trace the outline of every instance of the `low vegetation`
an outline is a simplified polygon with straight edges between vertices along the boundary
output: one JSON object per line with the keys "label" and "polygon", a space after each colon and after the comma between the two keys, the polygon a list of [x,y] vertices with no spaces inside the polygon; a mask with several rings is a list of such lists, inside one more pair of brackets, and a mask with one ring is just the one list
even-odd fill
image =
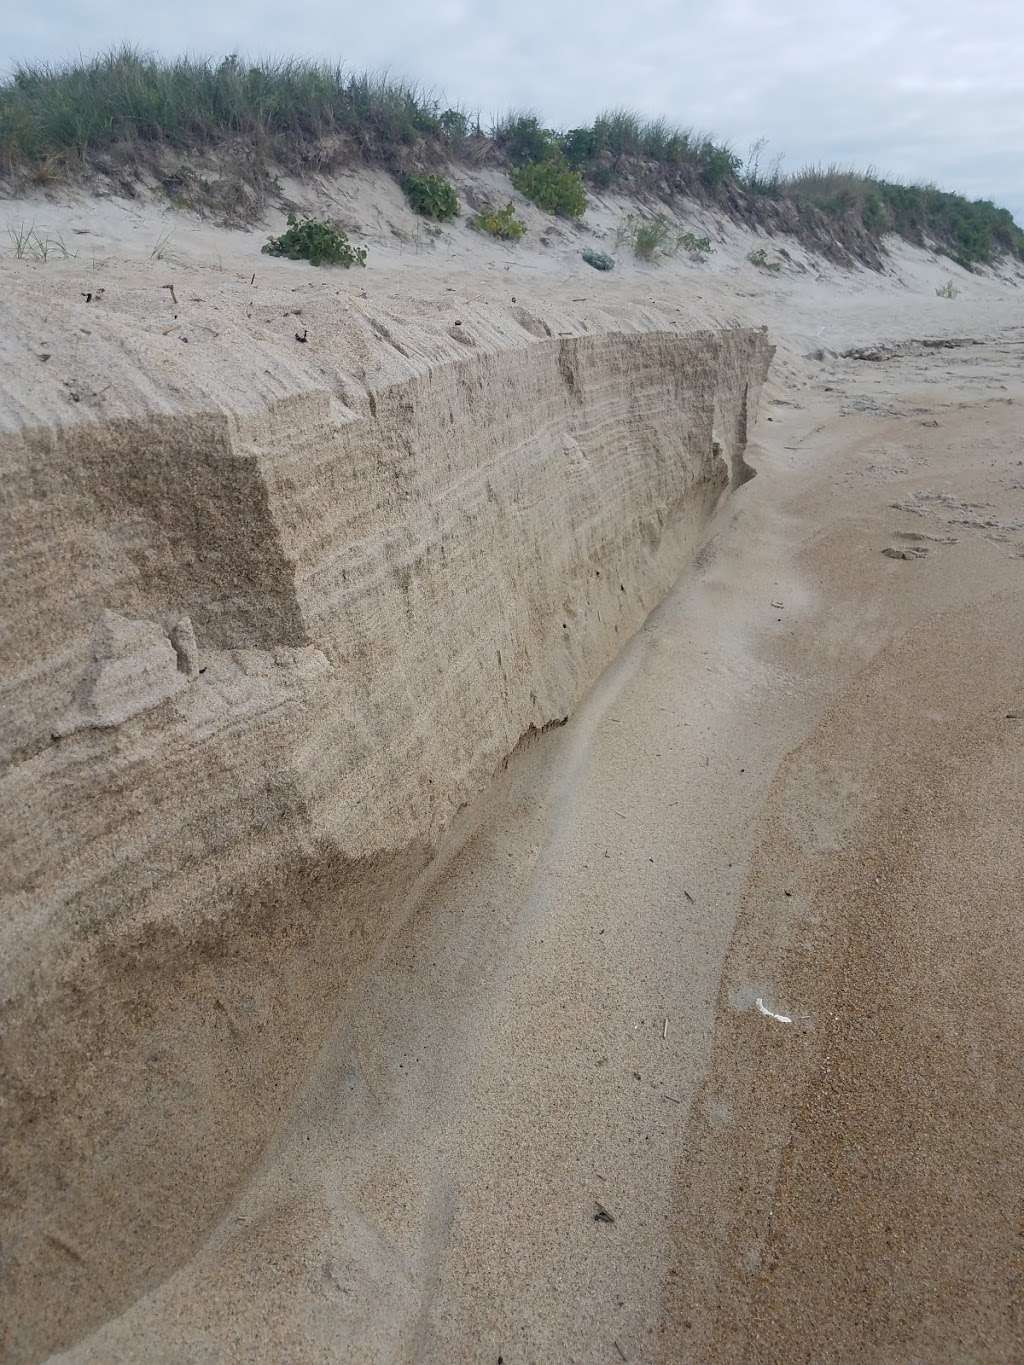
{"label": "low vegetation", "polygon": [[618,229],[616,245],[620,247],[629,244],[637,258],[651,263],[658,254],[669,254],[669,244],[672,234],[668,219],[661,214],[653,218],[631,217]]}
{"label": "low vegetation", "polygon": [[605,188],[619,179],[616,163],[627,161],[649,161],[676,168],[689,167],[706,188],[714,188],[737,174],[742,163],[727,145],[714,142],[710,136],[672,127],[664,120],[643,120],[628,110],[612,110],[598,116],[592,125],[561,132],[543,128],[534,114],[512,113],[496,125],[491,136],[515,165],[536,162],[561,154],[569,166]]}
{"label": "low vegetation", "polygon": [[751,251],[747,257],[748,261],[756,267],[772,273],[779,273],[782,268],[782,262],[770,260],[764,248],[758,248]]}
{"label": "low vegetation", "polygon": [[952,300],[958,297],[960,292],[956,287],[953,281],[950,279],[942,286],[936,288],[936,296]]}
{"label": "low vegetation", "polygon": [[527,198],[546,211],[573,219],[582,217],[587,205],[586,190],[580,173],[570,167],[558,153],[552,153],[540,161],[514,167],[511,172],[512,184]]}
{"label": "low vegetation", "polygon": [[296,260],[305,260],[314,266],[339,265],[347,268],[353,265],[366,266],[367,248],[353,246],[344,232],[331,223],[309,217],[300,220],[293,214],[288,214],[287,230],[279,236],[270,238],[262,249],[265,254]]}
{"label": "low vegetation", "polygon": [[454,187],[449,180],[439,175],[433,174],[420,175],[408,174],[402,179],[402,187],[411,208],[419,215],[441,221],[449,220],[458,216],[460,209],[459,203]]}
{"label": "low vegetation", "polygon": [[471,220],[473,227],[499,239],[509,241],[517,241],[526,233],[526,226],[516,215],[513,203],[509,202],[502,209],[485,208]]}
{"label": "low vegetation", "polygon": [[595,251],[588,248],[583,250],[582,255],[583,260],[597,270],[603,272],[607,272],[614,269],[615,262],[613,258],[605,253]]}
{"label": "low vegetation", "polygon": [[686,251],[692,256],[703,257],[711,252],[712,246],[709,237],[699,237],[688,231],[680,231],[673,221],[663,214],[657,214],[652,216],[630,215],[618,229],[616,235],[616,247],[630,246],[637,258],[651,263],[660,258],[674,255],[681,249]]}
{"label": "low vegetation", "polygon": [[350,72],[339,65],[292,58],[251,62],[231,55],[218,62],[189,56],[167,61],[124,47],[91,59],[58,64],[21,63],[0,87],[0,157],[9,166],[19,161],[38,165],[54,158],[72,159],[154,143],[193,151],[235,137],[301,161],[314,143],[336,134],[347,134],[362,150],[378,153],[431,136],[457,146],[469,133],[469,120],[460,110],[444,109],[417,87],[388,77]]}
{"label": "low vegetation", "polygon": [[155,177],[175,203],[234,222],[250,221],[280,197],[277,173],[323,173],[357,160],[429,180],[423,169],[461,158],[507,165],[517,188],[543,209],[576,219],[586,210],[587,192],[613,189],[669,200],[676,195],[696,199],[768,232],[788,232],[838,260],[880,264],[888,232],[940,251],[969,270],[1008,253],[1024,260],[1024,234],[1007,210],[927,185],[907,184],[836,166],[814,167],[786,176],[778,163],[763,169],[759,144],[744,163],[730,146],[706,134],[620,109],[603,112],[590,124],[564,130],[548,129],[534,112],[509,114],[487,132],[463,110],[448,106],[414,85],[310,60],[244,61],[233,55],[217,61],[189,57],[166,61],[124,47],[94,58],[56,64],[24,63],[0,83],[0,178],[16,187],[89,175],[107,175],[118,191],[144,172]]}
{"label": "low vegetation", "polygon": [[51,238],[34,225],[22,225],[7,230],[15,259],[45,262],[52,258],[59,259],[73,259],[78,253],[68,248],[61,236]]}
{"label": "low vegetation", "polygon": [[496,122],[491,131],[492,139],[513,166],[523,166],[544,161],[560,149],[558,135],[542,126],[538,118],[532,113],[512,112]]}
{"label": "low vegetation", "polygon": [[678,246],[694,256],[705,256],[710,254],[713,248],[709,236],[698,236],[688,231],[679,233]]}
{"label": "low vegetation", "polygon": [[911,185],[887,181],[874,175],[834,166],[810,167],[790,177],[776,176],[774,185],[760,190],[761,195],[794,201],[800,207],[815,209],[830,221],[853,222],[874,238],[891,232],[918,245],[933,244],[965,268],[991,263],[999,254],[1007,253],[1024,259],[1024,234],[1008,211],[984,200],[973,201],[930,185]]}

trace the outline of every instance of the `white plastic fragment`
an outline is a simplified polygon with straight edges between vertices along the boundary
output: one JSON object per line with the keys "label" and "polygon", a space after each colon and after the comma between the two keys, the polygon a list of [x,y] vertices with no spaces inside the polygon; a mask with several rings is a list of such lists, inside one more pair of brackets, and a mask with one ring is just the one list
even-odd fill
{"label": "white plastic fragment", "polygon": [[773,1011],[766,1006],[761,997],[757,997],[755,1002],[756,1006],[761,1013],[767,1017],[771,1018],[780,1023],[789,1024],[793,1022],[792,1017]]}

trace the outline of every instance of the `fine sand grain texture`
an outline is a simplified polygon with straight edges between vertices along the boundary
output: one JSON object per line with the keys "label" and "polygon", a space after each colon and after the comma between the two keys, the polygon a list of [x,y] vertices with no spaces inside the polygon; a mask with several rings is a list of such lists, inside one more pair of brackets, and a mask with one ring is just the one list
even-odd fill
{"label": "fine sand grain texture", "polygon": [[[1019,1305],[1024,1025],[1021,828],[1024,769],[1024,342],[1015,277],[967,277],[957,300],[935,296],[952,268],[902,246],[888,275],[844,274],[803,257],[768,279],[743,262],[753,238],[718,223],[713,260],[595,276],[570,228],[518,255],[446,229],[441,248],[411,252],[392,232],[401,210],[371,176],[331,190],[379,227],[377,268],[339,276],[254,256],[259,237],[180,225],[182,255],[157,261],[125,236],[128,221],[148,243],[149,211],[112,202],[44,206],[60,227],[95,234],[103,262],[5,263],[5,754],[3,1359],[84,1362],[724,1362],[1010,1362],[1024,1357]],[[619,211],[611,200],[592,214],[598,241]]]}

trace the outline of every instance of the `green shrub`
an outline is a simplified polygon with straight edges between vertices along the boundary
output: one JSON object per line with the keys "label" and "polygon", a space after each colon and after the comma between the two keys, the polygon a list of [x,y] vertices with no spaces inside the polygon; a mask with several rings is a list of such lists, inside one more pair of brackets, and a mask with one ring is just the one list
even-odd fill
{"label": "green shrub", "polygon": [[484,208],[471,222],[472,226],[502,240],[517,241],[524,235],[527,229],[524,223],[516,216],[513,203],[509,202],[503,209]]}
{"label": "green shrub", "polygon": [[605,272],[613,270],[615,263],[612,257],[604,253],[598,252],[588,248],[582,251],[582,257],[584,261],[594,268],[600,271]]}
{"label": "green shrub", "polygon": [[[602,157],[650,160],[674,168],[690,164],[700,169],[703,146],[713,148],[714,144],[690,131],[674,127],[663,119],[645,120],[630,110],[614,109],[600,114],[591,126],[573,129],[556,137],[568,162],[576,168],[584,169],[592,179],[596,162]],[[614,179],[615,169],[606,165],[602,169]]]}
{"label": "green shrub", "polygon": [[626,229],[635,255],[641,260],[652,261],[658,253],[668,254],[665,249],[670,244],[671,232],[668,220],[659,215],[652,219],[630,219]]}
{"label": "green shrub", "polygon": [[555,136],[550,130],[543,128],[535,115],[526,113],[511,113],[492,127],[492,138],[513,165],[523,166],[546,159],[556,148]]}
{"label": "green shrub", "polygon": [[453,186],[450,181],[441,176],[432,174],[423,175],[407,174],[402,181],[402,186],[410,206],[417,214],[440,221],[451,220],[459,214],[459,202]]}
{"label": "green shrub", "polygon": [[765,248],[757,248],[750,253],[747,258],[749,262],[757,267],[773,273],[778,273],[782,269],[781,262],[775,261],[769,261]]}
{"label": "green shrub", "polygon": [[660,257],[672,256],[682,248],[693,254],[708,255],[712,249],[710,238],[698,237],[690,231],[679,231],[668,217],[659,213],[653,217],[629,216],[616,232],[616,243],[618,247],[629,246],[640,260],[651,262]]}
{"label": "green shrub", "polygon": [[454,143],[461,143],[469,136],[470,124],[468,116],[461,110],[450,108],[445,110],[438,115],[438,123],[444,136]]}
{"label": "green shrub", "polygon": [[951,278],[943,287],[937,287],[935,291],[937,296],[952,300],[959,296],[959,291]]}
{"label": "green shrub", "polygon": [[582,217],[587,205],[585,187],[580,173],[568,166],[560,155],[553,155],[546,160],[514,169],[510,175],[514,186],[530,200],[546,211],[572,218]]}
{"label": "green shrub", "polygon": [[727,146],[714,144],[710,140],[704,142],[700,149],[701,176],[706,186],[716,188],[725,181],[734,178],[742,166],[742,161]]}
{"label": "green shrub", "polygon": [[680,233],[678,240],[678,246],[693,254],[702,256],[711,254],[712,245],[709,236],[699,237],[688,231]]}
{"label": "green shrub", "polygon": [[366,247],[352,247],[345,233],[329,222],[308,217],[300,220],[291,212],[287,220],[288,226],[286,232],[277,237],[271,237],[262,249],[265,254],[296,260],[307,260],[314,266],[339,265],[347,268],[355,264],[365,266],[367,254]]}
{"label": "green shrub", "polygon": [[861,210],[862,222],[868,231],[876,235],[884,232],[887,226],[887,217],[881,196],[875,191],[871,190],[865,196]]}
{"label": "green shrub", "polygon": [[596,157],[601,150],[595,132],[592,128],[581,127],[569,130],[559,138],[559,145],[568,165],[574,169],[581,169]]}
{"label": "green shrub", "polygon": [[597,116],[592,127],[596,152],[609,152],[614,157],[642,155],[644,149],[643,136],[643,124],[638,116],[631,111],[619,108],[605,111]]}

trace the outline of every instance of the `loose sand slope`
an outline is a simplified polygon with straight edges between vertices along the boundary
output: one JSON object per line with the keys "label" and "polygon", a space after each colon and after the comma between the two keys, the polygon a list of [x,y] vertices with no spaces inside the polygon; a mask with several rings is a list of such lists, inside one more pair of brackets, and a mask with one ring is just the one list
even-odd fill
{"label": "loose sand slope", "polygon": [[[1008,286],[980,280],[961,301],[935,300],[945,272],[907,252],[901,284],[827,276],[778,279],[666,271],[654,306],[637,300],[644,276],[608,281],[552,277],[542,291],[502,268],[501,296],[484,274],[345,278],[346,306],[382,322],[373,291],[401,294],[390,313],[425,317],[420,333],[382,320],[400,346],[457,347],[456,321],[500,356],[514,306],[558,333],[634,333],[625,387],[649,344],[686,375],[704,368],[718,320],[767,321],[783,343],[753,462],[761,476],[733,493],[698,561],[577,709],[575,690],[616,651],[610,603],[627,576],[657,597],[692,546],[722,480],[743,473],[713,395],[735,416],[744,383],[705,386],[699,502],[638,559],[635,474],[617,543],[625,566],[610,595],[567,598],[585,645],[533,720],[527,707],[487,749],[473,720],[472,758],[400,765],[373,816],[388,830],[409,772],[460,774],[467,795],[524,730],[571,711],[568,725],[528,741],[409,895],[400,897],[435,835],[427,790],[408,807],[425,851],[366,868],[336,854],[355,824],[334,805],[353,779],[309,777],[348,749],[313,722],[299,745],[287,727],[296,694],[317,696],[317,649],[338,668],[317,577],[305,581],[272,498],[301,502],[302,481],[266,480],[280,559],[260,566],[295,625],[285,670],[307,669],[292,688],[233,653],[219,692],[232,717],[213,791],[237,791],[249,716],[279,715],[264,765],[291,772],[261,816],[259,849],[233,834],[225,794],[217,894],[248,887],[230,939],[181,994],[161,935],[132,940],[158,991],[111,994],[140,1003],[125,1035],[156,1040],[135,1067],[89,1059],[90,1103],[123,1096],[127,1138],[79,1168],[95,1196],[60,1193],[76,1129],[44,1109],[14,1168],[41,1208],[22,1224],[25,1247],[37,1227],[49,1250],[25,1255],[11,1359],[30,1359],[109,1319],[59,1358],[78,1361],[816,1360],[1015,1359],[1023,1346],[1010,1310],[1020,1101],[1019,845],[1022,712],[1020,578],[1024,570],[1024,455],[1019,441],[1020,345]],[[274,298],[251,351],[203,370],[245,411],[244,384],[299,325]],[[306,826],[335,843],[311,859],[320,875],[258,888],[301,792]],[[164,707],[195,696],[188,639],[132,640],[136,683],[160,690],[170,648],[175,686]],[[983,340],[945,351],[913,345],[889,361],[802,361],[800,351],[942,332]],[[540,358],[535,403],[572,402],[562,339],[527,335],[521,344]],[[67,930],[28,918],[40,900],[27,884],[19,902],[25,951],[43,962]],[[652,390],[638,453],[645,480],[661,427],[692,408]],[[630,455],[606,376],[596,410],[610,468]],[[338,954],[339,888],[365,903],[358,943]],[[182,921],[181,869],[168,852],[163,900],[142,902]],[[288,419],[260,432],[265,462],[287,471]],[[529,673],[559,647],[542,635],[555,603],[540,599]],[[169,752],[154,709],[131,721],[149,753]],[[551,437],[522,435],[502,443],[519,454],[542,469]],[[391,923],[399,926],[356,989],[339,990]],[[466,706],[467,680],[439,697],[420,689],[435,716]],[[156,267],[138,263],[128,311],[138,317]],[[499,510],[478,532],[481,546],[498,536],[510,503],[498,485]],[[266,924],[310,919],[313,932],[281,931],[256,955]],[[534,585],[555,555],[556,539],[521,571]],[[108,622],[103,659],[113,658],[125,634]],[[671,331],[707,328],[696,352]],[[315,321],[326,326],[336,305],[310,299]],[[549,575],[562,592],[576,574],[562,562]],[[418,730],[401,708],[391,738]],[[149,843],[135,886],[156,871]],[[373,918],[384,894],[394,906],[384,926]],[[126,775],[140,751],[117,744]],[[314,1061],[301,1048],[328,1034]]]}

